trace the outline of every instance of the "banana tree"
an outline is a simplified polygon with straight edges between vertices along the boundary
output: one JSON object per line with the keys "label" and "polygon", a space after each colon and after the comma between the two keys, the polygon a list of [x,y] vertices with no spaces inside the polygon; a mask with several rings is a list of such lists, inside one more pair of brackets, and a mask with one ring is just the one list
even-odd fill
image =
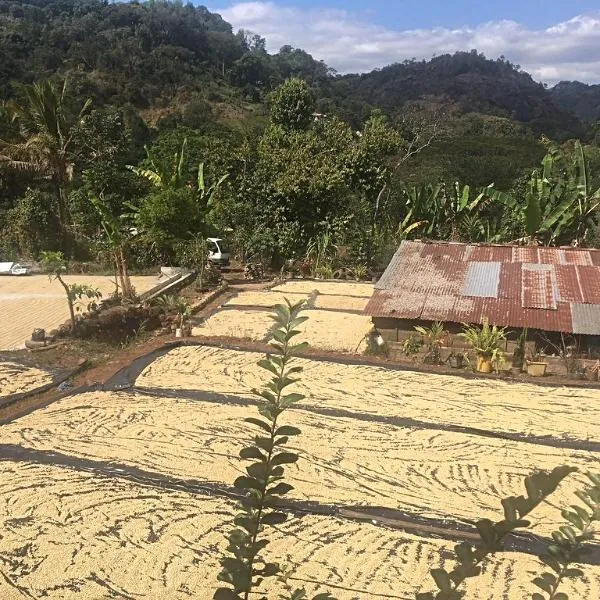
{"label": "banana tree", "polygon": [[131,235],[131,228],[124,223],[122,217],[115,216],[111,211],[101,194],[100,197],[90,193],[89,198],[90,202],[97,212],[102,228],[104,232],[107,246],[112,257],[115,268],[115,276],[120,283],[123,298],[132,299],[134,295],[134,291],[130,279],[126,256],[126,246]]}
{"label": "banana tree", "polygon": [[[145,149],[151,168],[148,169],[127,165],[128,169],[148,181],[155,187],[166,189],[181,189],[188,184],[185,169],[186,155],[188,140],[184,138],[181,149],[173,155],[172,161],[161,161],[152,155],[147,146]],[[198,203],[208,212],[213,206],[213,198],[215,193],[229,176],[229,174],[224,175],[209,187],[206,183],[205,176],[205,163],[201,161],[198,165],[197,186],[195,192]]]}
{"label": "banana tree", "polygon": [[508,214],[512,213],[515,219],[520,220],[524,235],[518,241],[537,242],[541,241],[547,245],[555,244],[563,234],[572,224],[576,215],[572,196],[567,193],[567,181],[564,176],[556,167],[556,152],[549,152],[542,161],[542,169],[533,171],[526,186],[523,202],[507,193],[491,190],[490,194],[493,199],[503,204]]}
{"label": "banana tree", "polygon": [[143,168],[127,165],[127,168],[139,176],[150,182],[153,186],[161,188],[179,188],[185,186],[184,168],[187,144],[187,138],[184,138],[181,149],[174,154],[171,162],[167,161],[161,161],[157,158],[153,156],[148,147],[144,146],[148,162],[152,165],[150,169]]}
{"label": "banana tree", "polygon": [[585,239],[590,227],[598,222],[598,210],[600,206],[600,188],[594,191],[590,188],[590,180],[588,166],[582,145],[578,139],[575,143],[573,164],[569,173],[566,192],[568,197],[574,201],[572,206],[574,231],[572,241],[573,245],[580,245]]}
{"label": "banana tree", "polygon": [[396,230],[395,237],[397,242],[407,239],[410,233],[428,224],[428,221],[424,220],[417,221],[413,221],[413,211],[411,208],[406,215],[398,225]]}
{"label": "banana tree", "polygon": [[450,225],[451,229],[450,236],[450,240],[457,240],[462,238],[461,232],[468,231],[471,229],[463,227],[466,222],[472,223],[478,216],[478,211],[484,199],[489,198],[493,185],[488,186],[481,191],[474,199],[471,199],[471,189],[469,185],[461,186],[459,182],[455,182],[449,190],[444,186],[442,190],[442,204],[443,222]]}
{"label": "banana tree", "polygon": [[417,222],[425,226],[422,233],[427,237],[433,237],[439,230],[439,224],[441,222],[441,193],[443,188],[443,184],[426,184],[403,189],[402,192],[406,205],[408,215]]}
{"label": "banana tree", "polygon": [[204,163],[200,162],[198,167],[197,190],[197,197],[199,201],[208,213],[211,211],[214,205],[213,199],[215,194],[220,187],[228,178],[230,174],[225,174],[216,182],[209,186],[206,185],[204,174]]}

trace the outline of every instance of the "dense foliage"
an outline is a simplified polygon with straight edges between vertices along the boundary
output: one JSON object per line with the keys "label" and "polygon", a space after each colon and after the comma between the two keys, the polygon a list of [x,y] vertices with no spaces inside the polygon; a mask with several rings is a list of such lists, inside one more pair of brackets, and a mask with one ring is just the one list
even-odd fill
{"label": "dense foliage", "polygon": [[0,258],[37,259],[41,249],[63,251],[68,257],[114,265],[126,283],[128,269],[181,260],[199,262],[186,251],[207,234],[228,235],[239,257],[252,257],[277,267],[290,259],[306,259],[311,273],[325,275],[343,266],[361,273],[382,268],[401,239],[418,236],[469,241],[595,244],[598,182],[591,175],[600,171],[600,151],[595,145],[555,144],[548,140],[577,136],[593,143],[595,131],[555,104],[549,91],[504,59],[488,60],[475,52],[440,56],[428,62],[409,61],[361,76],[339,76],[301,50],[286,46],[272,56],[265,51],[265,40],[244,30],[234,34],[230,25],[203,7],[166,1],[110,3],[102,0],[33,0],[17,3],[0,0],[1,69],[0,79]]}

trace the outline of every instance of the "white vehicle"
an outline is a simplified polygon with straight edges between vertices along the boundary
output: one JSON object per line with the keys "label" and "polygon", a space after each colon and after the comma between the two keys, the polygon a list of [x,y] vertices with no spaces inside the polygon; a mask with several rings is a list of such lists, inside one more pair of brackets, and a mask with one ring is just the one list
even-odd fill
{"label": "white vehicle", "polygon": [[219,266],[228,266],[230,262],[230,253],[223,239],[219,238],[207,238],[208,254],[208,260],[213,264]]}
{"label": "white vehicle", "polygon": [[0,275],[10,275],[17,276],[26,275],[30,272],[28,268],[17,263],[11,262],[0,262]]}

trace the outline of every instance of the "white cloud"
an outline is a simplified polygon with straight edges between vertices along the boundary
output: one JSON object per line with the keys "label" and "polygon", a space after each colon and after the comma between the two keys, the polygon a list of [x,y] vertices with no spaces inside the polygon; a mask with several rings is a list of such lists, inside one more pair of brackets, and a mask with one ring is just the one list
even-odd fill
{"label": "white cloud", "polygon": [[503,55],[530,73],[535,79],[552,83],[565,79],[597,83],[600,79],[600,12],[576,16],[569,20],[545,29],[532,29],[511,20],[483,23],[475,27],[392,30],[369,22],[368,14],[328,8],[302,9],[291,5],[283,6],[270,2],[241,2],[218,12],[237,29],[243,28],[266,37],[269,52],[276,52],[284,43],[303,49],[342,73],[367,71],[407,59],[430,59],[433,55],[476,48],[491,59]]}

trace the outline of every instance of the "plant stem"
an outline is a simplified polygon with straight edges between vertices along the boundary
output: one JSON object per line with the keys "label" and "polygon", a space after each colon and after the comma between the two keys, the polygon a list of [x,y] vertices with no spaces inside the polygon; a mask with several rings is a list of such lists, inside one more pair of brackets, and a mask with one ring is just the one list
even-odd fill
{"label": "plant stem", "polygon": [[[278,388],[275,405],[276,411],[271,426],[270,435],[271,443],[266,464],[264,485],[261,488],[260,502],[258,508],[256,523],[256,528],[252,536],[251,547],[254,549],[259,532],[264,506],[264,501],[269,483],[271,468],[271,462],[274,450],[275,433],[277,426],[277,421],[279,414],[279,408],[282,390],[280,385]],[[287,338],[282,347],[282,363],[280,371],[276,378],[279,381],[283,380],[286,364],[286,357],[288,346]],[[248,600],[253,583],[253,571],[255,555],[254,554],[249,558],[250,588],[244,592],[244,600]],[[289,323],[286,328],[289,333]]]}

